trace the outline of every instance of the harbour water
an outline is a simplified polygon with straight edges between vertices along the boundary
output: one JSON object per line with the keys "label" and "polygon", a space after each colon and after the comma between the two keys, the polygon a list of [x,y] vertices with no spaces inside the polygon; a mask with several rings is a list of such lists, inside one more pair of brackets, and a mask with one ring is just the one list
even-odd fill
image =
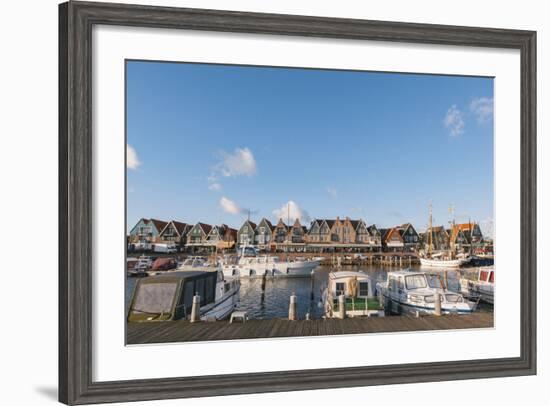
{"label": "harbour water", "polygon": [[[305,319],[308,312],[310,318],[315,319],[321,318],[323,314],[322,293],[327,286],[329,273],[337,269],[327,266],[321,266],[316,269],[311,278],[269,278],[265,280],[265,289],[262,290],[262,278],[245,279],[241,280],[240,300],[237,309],[246,311],[250,319],[288,318],[289,299],[292,294],[297,295],[297,310],[299,319]],[[360,266],[343,266],[338,270],[360,270],[366,272],[376,281],[385,281],[387,272],[401,269],[395,266],[367,265]],[[448,271],[448,288],[452,291],[459,291],[459,275],[457,271]],[[127,278],[126,291],[126,311],[128,311],[129,303],[138,278]],[[478,311],[492,311],[492,306],[481,305]],[[412,267],[413,270],[419,270],[421,267]]]}

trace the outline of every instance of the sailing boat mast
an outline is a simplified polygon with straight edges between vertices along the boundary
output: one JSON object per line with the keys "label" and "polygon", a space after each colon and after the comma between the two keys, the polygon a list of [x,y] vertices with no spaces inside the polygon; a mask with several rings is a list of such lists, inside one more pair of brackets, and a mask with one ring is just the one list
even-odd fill
{"label": "sailing boat mast", "polygon": [[432,203],[430,200],[429,206],[429,210],[428,231],[428,244],[427,253],[430,254],[432,253],[433,241],[433,235],[432,214]]}

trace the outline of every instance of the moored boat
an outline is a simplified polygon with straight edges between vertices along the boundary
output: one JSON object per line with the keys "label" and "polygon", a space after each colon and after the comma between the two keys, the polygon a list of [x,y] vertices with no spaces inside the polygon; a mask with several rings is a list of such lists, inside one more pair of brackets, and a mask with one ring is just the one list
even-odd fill
{"label": "moored boat", "polygon": [[277,256],[260,255],[257,249],[251,246],[243,246],[237,257],[225,257],[222,261],[222,267],[225,276],[239,276],[243,278],[263,277],[265,275],[269,277],[309,277],[314,270],[319,266],[321,259],[317,258],[313,259],[293,260],[281,261]]}
{"label": "moored boat", "polygon": [[[375,281],[368,275],[361,271],[339,271],[335,272],[330,272],[327,287],[323,294],[323,298],[326,318],[336,318],[349,317],[373,316],[384,317],[384,309],[375,293]],[[342,312],[340,307],[343,303],[346,312]]]}
{"label": "moored boat", "polygon": [[148,256],[141,255],[140,257],[136,258],[131,257],[127,258],[127,268],[126,272],[128,277],[141,277],[148,276],[148,271],[150,270],[153,263],[153,259]]}
{"label": "moored boat", "polygon": [[466,296],[473,299],[479,299],[490,304],[494,304],[495,274],[495,266],[479,267],[474,276],[470,273],[463,276],[460,280],[461,293]]}
{"label": "moored boat", "polygon": [[418,311],[419,313],[432,314],[436,311],[435,302],[437,296],[441,304],[441,312],[445,314],[454,313],[460,314],[474,312],[477,306],[477,302],[473,302],[466,299],[459,293],[449,291],[443,285],[441,281],[438,277],[432,277],[424,272],[396,271],[387,273],[387,280],[384,282],[379,282],[377,286],[384,298],[385,302],[392,302],[402,307],[406,310]]}
{"label": "moored boat", "polygon": [[[434,243],[433,226],[432,207],[430,202],[429,213],[428,227],[426,231],[426,238],[425,249],[420,252],[418,256],[422,267],[435,268],[458,268],[470,262],[471,258],[470,254],[461,253],[457,253],[455,248],[452,244],[449,250],[434,251]],[[452,223],[454,229],[454,219]]]}
{"label": "moored boat", "polygon": [[177,263],[176,259],[172,258],[157,258],[153,262],[149,271],[148,272],[149,275],[157,275],[163,272],[174,270],[177,268]]}
{"label": "moored boat", "polygon": [[198,300],[200,320],[220,320],[228,317],[235,308],[239,300],[240,282],[238,278],[226,278],[218,268],[212,267],[207,270],[171,272],[139,280],[135,287],[127,317],[128,322],[145,322],[175,320],[190,320],[194,297]]}
{"label": "moored boat", "polygon": [[467,256],[458,256],[454,258],[445,256],[442,252],[441,255],[431,254],[428,258],[428,256],[419,255],[420,264],[424,267],[435,268],[458,268],[470,262],[471,257]]}
{"label": "moored boat", "polygon": [[206,258],[198,256],[191,256],[186,258],[183,262],[177,269],[177,271],[197,271],[204,270],[208,268],[213,266]]}

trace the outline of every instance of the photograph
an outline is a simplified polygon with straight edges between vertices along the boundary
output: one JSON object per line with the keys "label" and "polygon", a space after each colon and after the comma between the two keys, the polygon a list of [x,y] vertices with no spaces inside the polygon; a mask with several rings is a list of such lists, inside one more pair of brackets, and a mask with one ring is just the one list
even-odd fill
{"label": "photograph", "polygon": [[184,62],[126,59],[125,63],[126,215],[125,323],[127,345],[142,344],[408,332],[413,331],[493,328],[495,284],[494,247],[494,77]]}

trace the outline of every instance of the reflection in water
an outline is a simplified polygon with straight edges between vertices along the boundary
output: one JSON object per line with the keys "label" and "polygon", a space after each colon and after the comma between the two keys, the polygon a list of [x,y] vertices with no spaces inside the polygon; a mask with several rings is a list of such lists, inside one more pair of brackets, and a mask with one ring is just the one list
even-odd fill
{"label": "reflection in water", "polygon": [[[290,296],[294,293],[297,297],[297,314],[299,319],[305,319],[308,312],[311,318],[321,318],[324,310],[321,300],[322,293],[327,286],[328,274],[335,268],[322,266],[316,269],[312,278],[266,278],[241,279],[240,303],[238,305],[238,310],[246,310],[250,319],[288,318]],[[376,281],[385,281],[387,272],[400,269],[396,267],[387,267],[375,265],[368,266],[346,266],[339,269],[344,270],[361,270],[367,273]],[[448,288],[452,291],[459,291],[459,276],[457,271],[448,271]],[[126,313],[127,311],[137,278],[127,278],[126,295]],[[492,311],[492,307],[486,307],[482,309]],[[419,270],[419,267],[412,267],[413,270]]]}

